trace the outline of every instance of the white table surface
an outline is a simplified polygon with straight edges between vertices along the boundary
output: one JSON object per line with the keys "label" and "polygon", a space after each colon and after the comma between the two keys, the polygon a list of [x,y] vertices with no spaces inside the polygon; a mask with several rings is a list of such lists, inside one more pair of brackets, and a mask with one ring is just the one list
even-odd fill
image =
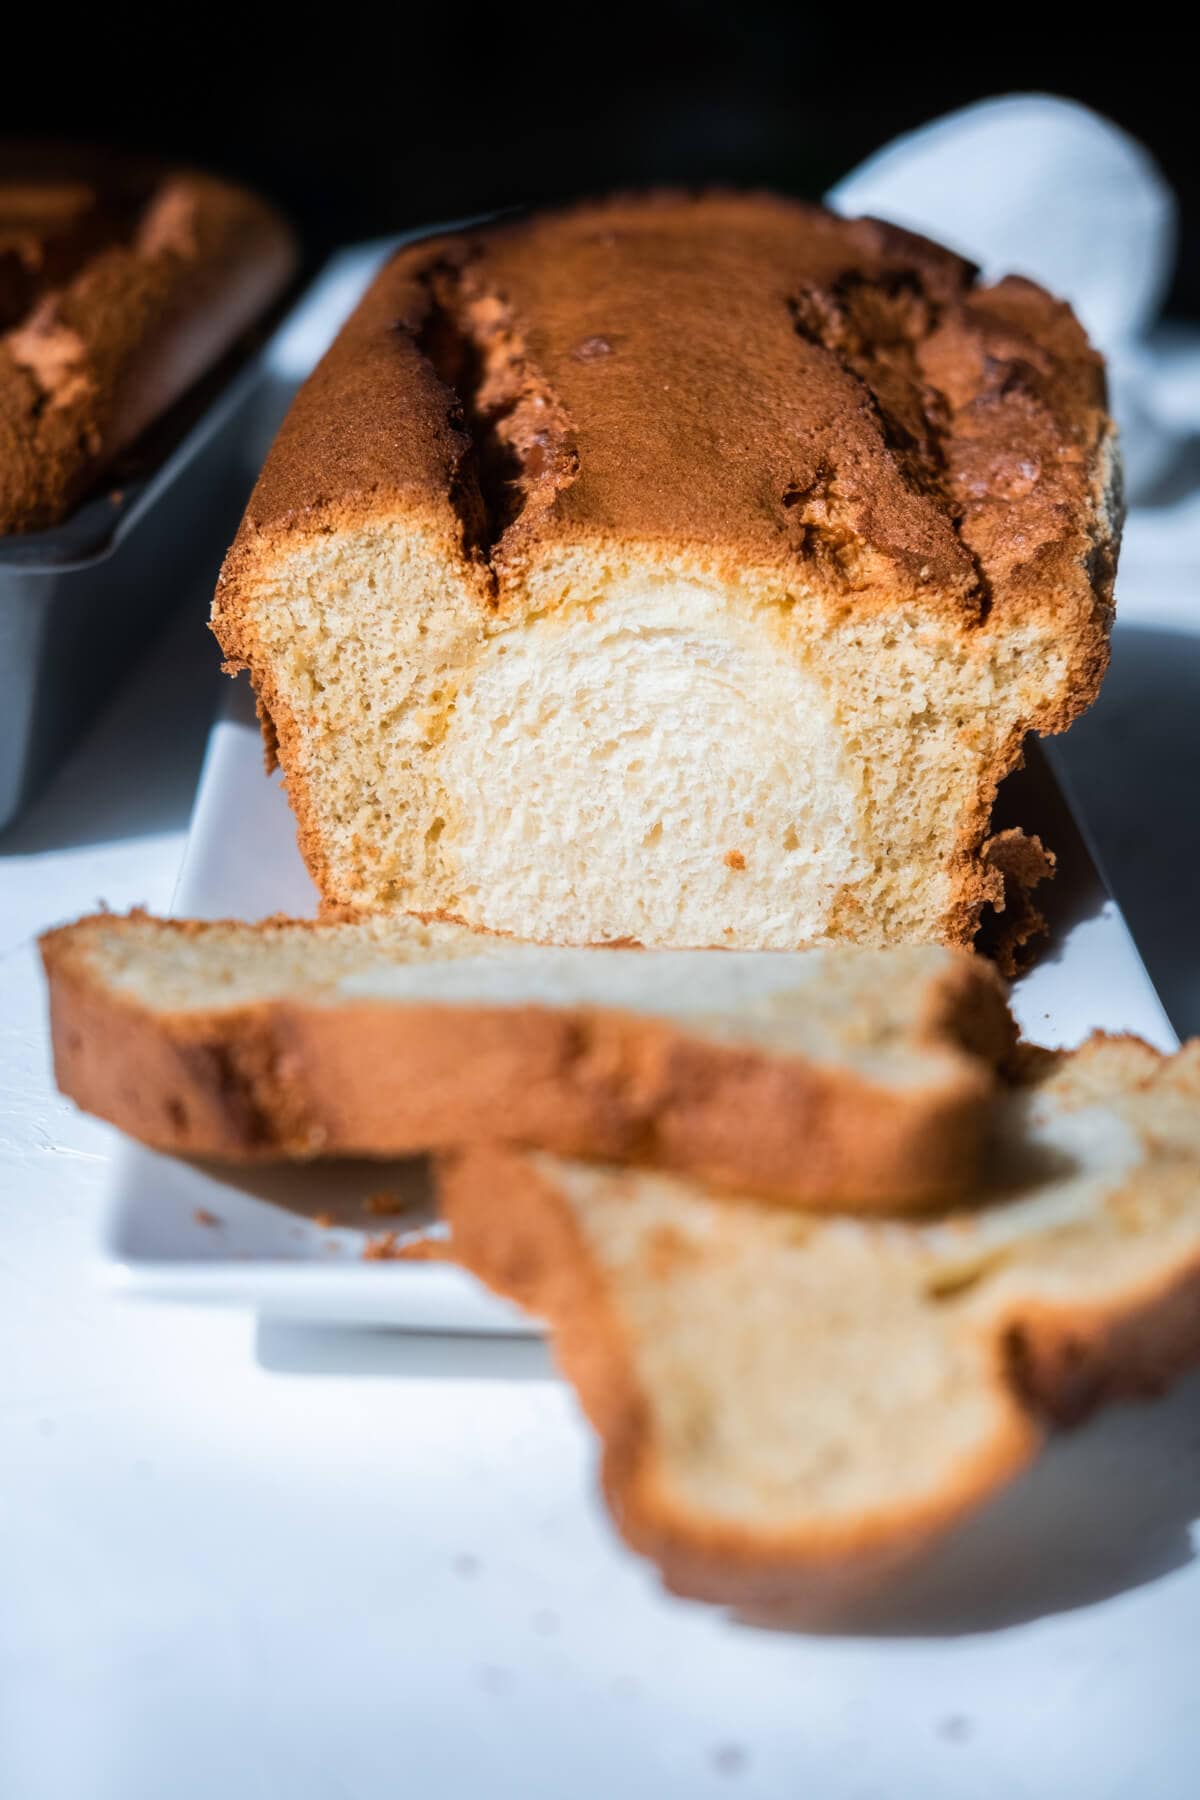
{"label": "white table surface", "polygon": [[[1095,1509],[1031,1534],[1023,1496],[1000,1505],[994,1578],[956,1584],[954,1556],[904,1613],[816,1637],[756,1631],[686,1603],[658,1601],[648,1568],[616,1550],[592,1487],[592,1448],[540,1345],[343,1334],[257,1324],[247,1315],[122,1304],[98,1293],[89,1270],[95,1210],[114,1140],[54,1094],[32,934],[97,904],[169,906],[217,676],[206,632],[194,616],[157,649],[28,820],[0,844],[0,1796],[14,1800],[373,1800],[382,1796],[903,1796],[1194,1796],[1200,1761],[1200,1571],[1191,1556],[1200,1500],[1200,1381],[1079,1435],[1068,1453],[1094,1467]],[[1061,758],[1177,1027],[1200,1029],[1200,962],[1192,945],[1200,879],[1200,508],[1190,503],[1132,520],[1121,587],[1124,614],[1110,687]],[[1054,1517],[1055,1451],[1039,1474],[1042,1520]]]}

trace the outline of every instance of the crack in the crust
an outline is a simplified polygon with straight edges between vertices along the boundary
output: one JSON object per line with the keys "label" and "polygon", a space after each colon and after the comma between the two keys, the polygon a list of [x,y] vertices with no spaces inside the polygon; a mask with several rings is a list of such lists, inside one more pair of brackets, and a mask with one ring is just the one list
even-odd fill
{"label": "crack in the crust", "polygon": [[[915,270],[890,271],[870,276],[852,269],[827,286],[802,288],[788,298],[788,308],[796,334],[835,357],[856,382],[887,446],[895,453],[905,480],[915,491],[938,502],[952,524],[955,535],[973,569],[982,620],[992,607],[991,584],[984,566],[963,535],[963,509],[953,493],[947,445],[952,428],[950,402],[923,376],[917,348],[939,328],[944,311]],[[782,503],[790,507],[807,497],[804,489],[788,489]],[[824,471],[824,493],[831,491],[836,472]],[[814,528],[827,537],[829,527],[819,524]]]}
{"label": "crack in the crust", "polygon": [[797,333],[838,357],[858,380],[889,445],[904,458],[909,475],[923,488],[941,494],[940,477],[944,463],[938,431],[944,428],[945,401],[923,381],[916,361],[915,342],[931,333],[939,321],[940,307],[928,298],[916,273],[904,270],[869,279],[859,271],[849,271],[828,287],[803,289],[789,299],[789,310]]}
{"label": "crack in the crust", "polygon": [[502,296],[489,290],[469,264],[436,261],[418,277],[425,296],[424,312],[411,336],[452,398],[451,421],[464,440],[464,451],[454,475],[450,497],[462,522],[466,546],[491,572],[502,539],[527,512],[548,509],[556,495],[576,479],[579,463],[572,426],[562,403],[531,360],[525,343]]}

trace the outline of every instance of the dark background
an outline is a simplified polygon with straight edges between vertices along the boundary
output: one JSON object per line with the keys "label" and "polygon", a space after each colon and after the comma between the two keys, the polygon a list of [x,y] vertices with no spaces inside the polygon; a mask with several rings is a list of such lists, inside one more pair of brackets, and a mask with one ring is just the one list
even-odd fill
{"label": "dark background", "polygon": [[165,152],[247,177],[280,200],[301,227],[314,257],[337,242],[488,209],[655,181],[769,184],[812,197],[890,136],[971,100],[1006,91],[1054,91],[1086,102],[1116,119],[1153,149],[1181,197],[1185,239],[1171,310],[1200,315],[1200,161],[1188,56],[1154,8],[1102,25],[1103,13],[1079,14],[1074,30],[1056,30],[1050,8],[980,9],[943,17],[909,8],[877,18],[873,10],[783,3],[602,5],[470,8],[449,4],[271,9],[132,7],[61,13],[27,0],[6,19],[0,58],[7,63],[0,131],[48,133]]}

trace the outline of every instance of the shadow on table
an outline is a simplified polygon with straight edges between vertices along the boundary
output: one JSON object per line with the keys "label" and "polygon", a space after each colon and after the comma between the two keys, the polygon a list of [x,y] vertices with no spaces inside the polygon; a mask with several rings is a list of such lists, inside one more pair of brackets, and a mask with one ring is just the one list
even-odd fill
{"label": "shadow on table", "polygon": [[1200,635],[1132,626],[1117,630],[1111,667],[1097,705],[1056,745],[1056,760],[1065,773],[1111,889],[1121,907],[1174,1026],[1183,1037],[1200,1031],[1200,959],[1195,936],[1200,904]]}
{"label": "shadow on table", "polygon": [[187,1165],[225,1190],[234,1191],[328,1230],[380,1233],[424,1233],[435,1225],[437,1216],[431,1170],[427,1158],[415,1157],[386,1159],[341,1157],[322,1159],[238,1164],[209,1161],[203,1158],[187,1159]]}
{"label": "shadow on table", "polygon": [[[256,1326],[256,1359],[262,1368],[277,1374],[355,1376],[391,1379],[550,1380],[555,1374],[549,1351],[540,1337],[529,1335],[442,1332],[374,1326],[315,1325],[263,1315]],[[328,1231],[427,1237],[437,1230],[428,1166],[422,1159],[385,1163],[348,1160],[220,1172],[223,1182]],[[382,1211],[371,1203],[388,1202]]]}
{"label": "shadow on table", "polygon": [[950,1636],[989,1632],[1090,1605],[1154,1581],[1187,1564],[1194,1557],[1193,1526],[1200,1514],[1200,1375],[1194,1375],[1160,1402],[1111,1409],[1084,1427],[1054,1439],[1033,1469],[908,1573],[897,1574],[878,1594],[830,1607],[819,1617],[746,1616],[745,1624],[853,1637]]}
{"label": "shadow on table", "polygon": [[221,691],[219,654],[206,624],[206,604],[189,604],[134,669],[40,795],[0,839],[0,858],[142,837],[187,826],[207,738]]}
{"label": "shadow on table", "polygon": [[556,1375],[548,1347],[541,1338],[474,1334],[407,1332],[403,1330],[304,1325],[260,1317],[256,1332],[256,1360],[269,1372],[293,1375],[362,1376],[396,1379],[501,1380],[552,1380]]}
{"label": "shadow on table", "polygon": [[[868,1595],[805,1609],[802,1615],[747,1613],[739,1621],[750,1628],[854,1638],[947,1637],[989,1633],[1098,1603],[1160,1579],[1193,1559],[1193,1526],[1200,1514],[1200,1377],[1197,1373],[1159,1402],[1108,1409],[1088,1425],[1055,1438],[1031,1470],[924,1559]],[[539,1339],[308,1326],[264,1318],[258,1322],[256,1348],[259,1366],[284,1375],[475,1381],[551,1380],[555,1373],[547,1346]]]}

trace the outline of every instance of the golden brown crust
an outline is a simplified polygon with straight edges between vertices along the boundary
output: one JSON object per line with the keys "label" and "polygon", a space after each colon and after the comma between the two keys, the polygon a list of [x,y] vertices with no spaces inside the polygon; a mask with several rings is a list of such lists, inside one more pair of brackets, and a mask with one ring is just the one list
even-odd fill
{"label": "golden brown crust", "polygon": [[295,266],[294,242],[277,215],[253,195],[208,176],[89,156],[49,158],[44,154],[0,160],[0,534],[41,528],[61,520],[111,460],[211,366],[281,289]]}
{"label": "golden brown crust", "polygon": [[[955,1479],[917,1504],[895,1505],[882,1493],[876,1507],[831,1525],[762,1530],[697,1514],[681,1503],[664,1476],[647,1397],[640,1390],[617,1304],[564,1196],[547,1171],[517,1151],[478,1145],[438,1160],[439,1208],[450,1228],[452,1256],[495,1291],[545,1320],[558,1360],[602,1441],[602,1485],[619,1530],[630,1545],[657,1562],[666,1585],[680,1594],[747,1609],[772,1609],[801,1620],[889,1576],[1015,1476],[1033,1459],[1048,1427],[1075,1424],[1102,1403],[1153,1395],[1200,1360],[1200,1248],[1180,1257],[1170,1275],[1091,1304],[1017,1295],[981,1325],[990,1346],[996,1421],[992,1433],[955,1471]],[[1148,1048],[1147,1082],[1164,1065]],[[1191,1093],[1200,1067],[1200,1052],[1192,1049]]]}
{"label": "golden brown crust", "polygon": [[[394,1156],[498,1137],[571,1155],[659,1166],[789,1204],[904,1212],[963,1195],[976,1176],[997,1067],[1009,1054],[1015,1034],[1000,985],[988,965],[964,956],[935,987],[914,1044],[947,1053],[946,1074],[902,1091],[816,1061],[717,1041],[668,1020],[583,1007],[451,1006],[423,1003],[272,1001],[205,1012],[155,1012],[105,983],[88,954],[93,926],[110,933],[122,923],[103,915],[43,936],[57,1084],[81,1106],[160,1150],[243,1161],[338,1154]],[[223,928],[199,922],[157,921],[158,930],[194,935]]]}
{"label": "golden brown crust", "polygon": [[[619,199],[414,244],[387,265],[297,401],[257,486],[233,557],[263,534],[300,531],[398,506],[431,522],[487,563],[502,595],[532,558],[594,536],[711,554],[718,562],[787,572],[816,564],[857,603],[883,593],[952,606],[967,624],[991,606],[1044,599],[1052,552],[1071,563],[1056,572],[1078,591],[1080,562],[1108,538],[1094,516],[1097,462],[1108,430],[1102,364],[1068,309],[1025,281],[977,291],[970,264],[911,233],[769,196],[661,194]],[[1094,569],[1098,589],[1109,591],[1111,571]]]}

